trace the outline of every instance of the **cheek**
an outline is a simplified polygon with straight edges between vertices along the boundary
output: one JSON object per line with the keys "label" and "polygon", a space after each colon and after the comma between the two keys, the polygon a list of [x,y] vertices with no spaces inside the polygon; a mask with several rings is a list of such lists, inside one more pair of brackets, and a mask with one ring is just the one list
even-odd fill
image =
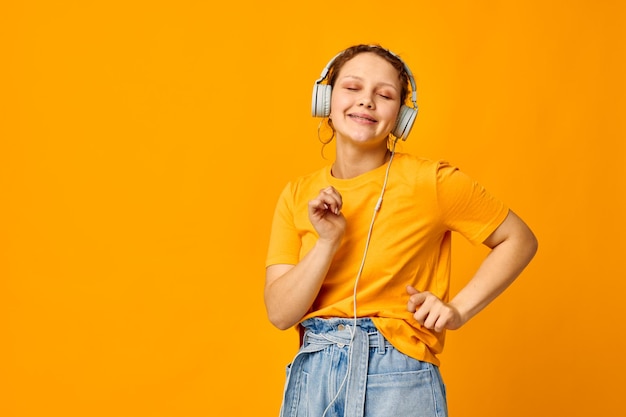
{"label": "cheek", "polygon": [[394,123],[398,120],[398,116],[400,116],[400,107],[399,105],[397,106],[392,106],[394,107],[390,110],[391,118],[391,120],[392,118]]}
{"label": "cheek", "polygon": [[345,99],[342,98],[341,94],[337,94],[333,93],[332,95],[331,93],[331,113],[333,108],[338,108],[342,106],[344,104],[345,100]]}
{"label": "cheek", "polygon": [[386,118],[389,120],[392,125],[396,125],[395,124],[399,115],[399,106],[393,106],[386,109],[385,114]]}
{"label": "cheek", "polygon": [[330,105],[330,116],[332,119],[333,115],[336,115],[342,112],[346,108],[346,104],[345,99],[344,99],[339,95],[333,95],[331,96]]}

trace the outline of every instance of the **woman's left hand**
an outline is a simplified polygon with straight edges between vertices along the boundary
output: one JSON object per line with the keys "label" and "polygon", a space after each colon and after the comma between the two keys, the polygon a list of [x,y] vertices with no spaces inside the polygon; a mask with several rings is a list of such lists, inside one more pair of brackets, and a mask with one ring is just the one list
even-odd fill
{"label": "woman's left hand", "polygon": [[446,303],[430,292],[421,292],[409,285],[406,290],[410,297],[407,306],[407,310],[412,313],[416,321],[421,325],[426,328],[437,332],[441,332],[446,329],[451,330],[455,330],[462,326],[464,322],[459,311],[455,307],[448,303]]}

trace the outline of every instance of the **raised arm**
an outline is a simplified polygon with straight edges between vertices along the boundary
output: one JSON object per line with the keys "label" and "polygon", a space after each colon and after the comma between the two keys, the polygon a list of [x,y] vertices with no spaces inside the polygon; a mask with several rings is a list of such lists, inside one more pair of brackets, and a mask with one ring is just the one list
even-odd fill
{"label": "raised arm", "polygon": [[280,329],[287,329],[296,324],[308,311],[318,294],[345,232],[346,220],[341,212],[342,202],[341,195],[331,186],[320,191],[319,195],[308,203],[309,218],[317,232],[319,237],[313,248],[296,265],[278,264],[267,267],[264,296],[266,309],[270,322]]}

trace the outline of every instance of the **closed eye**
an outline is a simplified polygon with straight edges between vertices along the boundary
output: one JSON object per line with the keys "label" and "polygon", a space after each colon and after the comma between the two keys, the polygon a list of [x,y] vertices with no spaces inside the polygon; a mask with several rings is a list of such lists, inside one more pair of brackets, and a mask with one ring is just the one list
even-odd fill
{"label": "closed eye", "polygon": [[387,100],[392,100],[395,98],[395,94],[392,92],[390,92],[385,89],[382,89],[377,91],[377,94],[381,97]]}

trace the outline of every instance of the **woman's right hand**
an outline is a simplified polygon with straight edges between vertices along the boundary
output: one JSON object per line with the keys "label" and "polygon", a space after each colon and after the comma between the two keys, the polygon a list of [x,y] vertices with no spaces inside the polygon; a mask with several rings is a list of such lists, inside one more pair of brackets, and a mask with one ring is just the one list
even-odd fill
{"label": "woman's right hand", "polygon": [[330,186],[321,190],[316,198],[309,201],[308,206],[309,219],[317,232],[320,240],[327,241],[334,244],[339,244],[345,232],[346,224],[346,220],[341,212],[342,206],[342,196],[334,187]]}
{"label": "woman's right hand", "polygon": [[287,329],[299,322],[312,305],[318,294],[345,232],[346,220],[341,212],[342,206],[342,198],[338,191],[332,187],[328,187],[320,191],[319,195],[308,203],[308,210],[309,218],[319,237],[315,244],[296,265],[284,264],[269,265],[266,269],[265,302],[269,319],[278,329]]}

